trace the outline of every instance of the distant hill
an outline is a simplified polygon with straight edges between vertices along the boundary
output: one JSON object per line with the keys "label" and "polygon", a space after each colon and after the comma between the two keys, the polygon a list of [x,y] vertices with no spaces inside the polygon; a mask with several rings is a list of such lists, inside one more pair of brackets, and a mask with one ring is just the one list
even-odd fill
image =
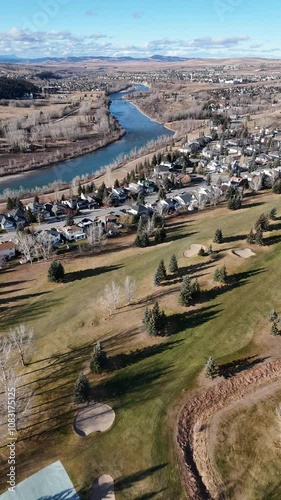
{"label": "distant hill", "polygon": [[154,55],[150,57],[142,58],[136,58],[128,56],[111,57],[105,56],[81,56],[57,57],[29,58],[19,58],[14,55],[0,55],[0,62],[11,63],[42,63],[47,61],[62,62],[78,62],[92,60],[97,60],[111,62],[125,61],[156,62],[179,62],[189,60],[195,58],[187,58],[183,57],[171,56]]}

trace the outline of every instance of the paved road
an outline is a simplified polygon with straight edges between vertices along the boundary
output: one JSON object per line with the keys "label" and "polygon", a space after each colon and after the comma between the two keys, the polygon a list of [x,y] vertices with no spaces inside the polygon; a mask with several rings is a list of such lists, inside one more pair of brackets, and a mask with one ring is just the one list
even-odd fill
{"label": "paved road", "polygon": [[[117,210],[130,208],[128,204],[124,204],[119,206],[118,208],[113,207],[96,209],[90,209],[82,210],[79,215],[75,217],[75,224],[79,223],[83,218],[87,217],[91,219],[113,213]],[[56,217],[55,219],[47,222],[33,225],[39,230],[46,230],[52,227],[58,228],[57,227],[65,226],[66,216],[61,216],[58,221]],[[194,191],[198,187],[206,187],[205,181],[188,186],[188,187],[172,190],[168,195],[168,197],[174,197],[181,193]],[[7,233],[0,235],[0,241],[6,241],[13,240],[16,234],[15,231],[12,231]],[[157,201],[157,192],[146,197],[146,202],[152,204]],[[212,174],[212,183],[216,184],[218,178],[221,174]]]}

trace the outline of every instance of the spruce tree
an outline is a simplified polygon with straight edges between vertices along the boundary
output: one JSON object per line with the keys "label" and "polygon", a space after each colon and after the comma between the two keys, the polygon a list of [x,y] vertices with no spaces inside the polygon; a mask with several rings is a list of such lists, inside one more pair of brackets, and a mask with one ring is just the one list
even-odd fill
{"label": "spruce tree", "polygon": [[273,323],[277,321],[278,317],[277,313],[276,312],[274,308],[270,313],[268,317],[268,320]]}
{"label": "spruce tree", "polygon": [[74,225],[74,217],[72,213],[68,213],[70,214],[67,214],[66,221],[66,226],[70,226]]}
{"label": "spruce tree", "polygon": [[259,228],[258,228],[255,235],[255,243],[260,246],[264,245],[263,244],[263,233],[261,229]]}
{"label": "spruce tree", "polygon": [[100,342],[97,342],[94,348],[93,353],[90,360],[90,368],[93,373],[100,373],[105,367],[106,369],[107,360],[107,356]]}
{"label": "spruce tree", "polygon": [[64,268],[60,261],[54,260],[50,265],[48,271],[48,281],[53,282],[60,282],[63,280],[65,273]]}
{"label": "spruce tree", "polygon": [[274,207],[270,210],[269,214],[269,218],[272,220],[276,220],[277,211],[275,207]]}
{"label": "spruce tree", "polygon": [[150,311],[148,307],[146,307],[144,313],[143,320],[143,324],[146,329],[147,329],[149,323],[151,318],[151,309]]}
{"label": "spruce tree", "polygon": [[163,227],[157,229],[155,232],[154,239],[156,244],[162,243],[165,240],[166,236],[166,232],[164,226],[161,226]]}
{"label": "spruce tree", "polygon": [[253,229],[251,229],[246,238],[247,243],[252,244],[256,243],[255,242],[255,235],[253,231]]}
{"label": "spruce tree", "polygon": [[144,314],[143,323],[147,332],[149,336],[155,336],[164,333],[167,323],[167,319],[164,311],[160,309],[158,302],[155,302],[152,309],[150,310],[146,307]]}
{"label": "spruce tree", "polygon": [[266,216],[263,212],[257,220],[255,224],[255,229],[257,230],[266,231],[269,229],[269,225],[268,216]]}
{"label": "spruce tree", "polygon": [[192,299],[192,289],[191,280],[188,276],[184,276],[183,279],[182,285],[179,296],[179,304],[183,306],[187,306],[191,303]]}
{"label": "spruce tree", "polygon": [[178,271],[178,264],[177,259],[175,254],[172,254],[170,259],[169,266],[169,272],[173,273],[177,273]]}
{"label": "spruce tree", "polygon": [[205,373],[208,378],[213,379],[217,375],[218,369],[212,357],[209,357],[205,365]]}
{"label": "spruce tree", "polygon": [[214,236],[213,242],[215,243],[219,243],[219,244],[223,242],[223,237],[221,229],[217,229]]}
{"label": "spruce tree", "polygon": [[205,256],[205,252],[203,247],[201,247],[198,252],[198,256]]}
{"label": "spruce tree", "polygon": [[90,390],[90,385],[87,377],[82,373],[81,373],[78,378],[75,385],[74,394],[74,400],[76,404],[78,404],[86,402],[89,400]]}
{"label": "spruce tree", "polygon": [[225,265],[221,267],[216,269],[213,276],[214,281],[220,282],[221,283],[225,283],[227,279],[227,273]]}
{"label": "spruce tree", "polygon": [[271,334],[272,336],[276,336],[279,335],[279,331],[275,322],[273,324],[272,322],[271,330]]}

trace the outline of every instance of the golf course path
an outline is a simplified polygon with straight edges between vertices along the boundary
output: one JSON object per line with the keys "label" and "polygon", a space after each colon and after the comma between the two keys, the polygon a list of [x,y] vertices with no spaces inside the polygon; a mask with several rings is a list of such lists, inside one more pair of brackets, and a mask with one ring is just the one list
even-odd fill
{"label": "golf course path", "polygon": [[115,500],[114,487],[114,482],[113,478],[109,475],[104,474],[95,480],[93,486],[91,494],[90,500]]}
{"label": "golf course path", "polygon": [[218,383],[209,389],[196,396],[190,398],[181,410],[179,418],[177,440],[181,451],[179,457],[182,481],[189,498],[197,500],[205,499],[218,499],[224,488],[224,485],[214,464],[213,455],[216,428],[216,415],[230,409],[232,405],[238,408],[240,404],[251,404],[272,394],[281,389],[281,359],[277,359],[240,373],[231,378]]}
{"label": "golf course path", "polygon": [[103,432],[109,429],[112,425],[115,419],[115,413],[113,409],[109,406],[103,403],[91,402],[86,406],[78,412],[77,416],[75,417],[73,425],[75,432],[81,436],[86,436],[94,432]]}

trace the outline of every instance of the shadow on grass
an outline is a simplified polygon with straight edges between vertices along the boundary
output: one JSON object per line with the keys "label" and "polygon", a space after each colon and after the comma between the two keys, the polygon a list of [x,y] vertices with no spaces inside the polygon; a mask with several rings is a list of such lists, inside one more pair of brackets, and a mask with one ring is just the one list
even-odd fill
{"label": "shadow on grass", "polygon": [[1,301],[0,313],[3,309],[5,309],[6,308],[1,306],[3,305],[4,306],[5,304],[14,302],[27,299],[31,299],[44,295],[51,293],[49,292],[39,292],[37,293],[29,294],[12,296],[3,298],[2,296]]}
{"label": "shadow on grass", "polygon": [[264,362],[269,357],[257,357],[256,355],[252,355],[245,358],[240,359],[221,365],[219,365],[218,370],[218,375],[225,378],[229,378],[243,371],[248,370],[252,368],[256,365]]}
{"label": "shadow on grass", "polygon": [[223,238],[223,243],[230,243],[242,240],[245,240],[247,238],[247,234],[238,234],[240,235],[235,235],[224,237]]}
{"label": "shadow on grass", "polygon": [[[198,232],[196,231],[194,232],[186,233],[173,234],[173,230],[168,229],[170,230],[167,231],[167,236],[165,240],[165,244],[166,243],[170,241],[175,241],[181,239],[187,238],[196,234],[198,234]],[[176,233],[176,231],[179,229],[176,229],[175,232]]]}
{"label": "shadow on grass", "polygon": [[124,266],[122,265],[112,265],[110,266],[103,266],[96,268],[92,269],[88,269],[77,271],[72,272],[65,275],[64,282],[65,283],[67,283],[88,278],[98,276],[102,274],[116,270]]}
{"label": "shadow on grass", "polygon": [[160,367],[144,370],[139,370],[133,373],[131,372],[119,372],[111,379],[102,381],[93,388],[91,398],[100,401],[104,401],[109,400],[114,402],[111,405],[115,411],[121,408],[130,408],[136,404],[142,404],[143,402],[155,397],[155,391],[159,390],[160,392],[163,385],[163,378],[172,371],[172,365],[164,367]]}
{"label": "shadow on grass", "polygon": [[164,488],[160,490],[147,493],[144,494],[135,498],[135,500],[149,500],[153,498],[158,497],[159,494],[164,492],[167,489],[165,488]]}
{"label": "shadow on grass", "polygon": [[263,244],[266,246],[271,246],[271,245],[279,243],[281,240],[281,235],[275,235],[273,236],[263,237]]}
{"label": "shadow on grass", "polygon": [[[136,482],[141,481],[145,479],[153,474],[157,471],[161,469],[162,469],[168,465],[167,463],[163,463],[156,466],[151,467],[147,469],[139,471],[135,473],[124,476],[117,479],[114,484],[114,491],[119,492],[132,487]],[[143,498],[152,498],[147,496],[146,497],[140,496],[142,497],[137,497],[138,499]]]}
{"label": "shadow on grass", "polygon": [[62,299],[50,300],[44,299],[37,302],[26,304],[10,306],[2,311],[0,320],[1,322],[1,328],[5,329],[6,328],[14,326],[16,321],[17,325],[18,324],[25,321],[30,321],[33,319],[42,317],[50,308],[55,307],[60,303]]}
{"label": "shadow on grass", "polygon": [[260,200],[260,202],[246,203],[244,204],[242,199],[242,205],[241,209],[251,208],[253,207],[257,207],[265,204],[265,202],[261,202]]}
{"label": "shadow on grass", "polygon": [[182,340],[179,340],[171,342],[165,342],[165,343],[152,346],[145,347],[142,349],[138,349],[134,351],[127,353],[121,353],[116,355],[109,358],[109,370],[114,370],[126,367],[132,365],[150,357],[160,354],[168,350],[172,349],[182,342]]}
{"label": "shadow on grass", "polygon": [[250,278],[255,276],[266,271],[264,268],[258,268],[260,269],[246,271],[229,276],[226,284],[218,285],[211,289],[202,291],[200,298],[200,302],[207,302],[214,299],[219,296],[227,292],[250,283]]}
{"label": "shadow on grass", "polygon": [[185,313],[179,313],[172,315],[168,317],[168,334],[172,335],[175,334],[180,333],[188,329],[192,329],[211,320],[216,318],[222,310],[218,309],[218,305],[213,305],[211,306],[207,306],[195,311],[189,311]]}

